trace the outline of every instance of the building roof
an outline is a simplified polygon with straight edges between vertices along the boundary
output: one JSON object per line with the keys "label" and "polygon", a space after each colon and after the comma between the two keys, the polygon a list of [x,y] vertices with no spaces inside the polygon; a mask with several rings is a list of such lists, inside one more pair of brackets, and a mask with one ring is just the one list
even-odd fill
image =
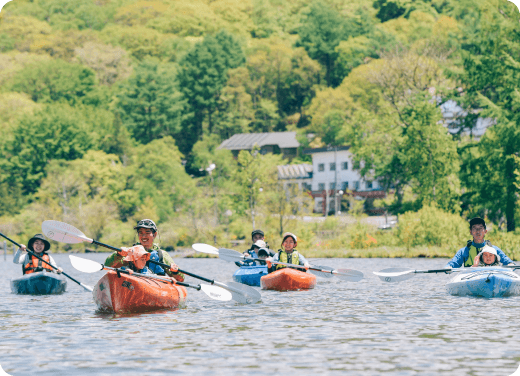
{"label": "building roof", "polygon": [[295,165],[289,165],[277,166],[278,170],[278,175],[279,179],[308,179],[312,178],[313,166],[310,164],[299,164]]}
{"label": "building roof", "polygon": [[313,154],[317,153],[326,152],[340,151],[349,150],[350,148],[350,146],[340,146],[334,147],[336,146],[330,146],[332,147],[327,147],[310,149],[306,149],[302,152],[305,154]]}
{"label": "building roof", "polygon": [[268,132],[266,133],[258,133],[236,134],[230,138],[222,142],[218,149],[222,148],[230,150],[251,150],[256,143],[260,147],[267,145],[276,145],[282,149],[291,148],[296,148],[300,146],[299,142],[296,139],[296,132]]}

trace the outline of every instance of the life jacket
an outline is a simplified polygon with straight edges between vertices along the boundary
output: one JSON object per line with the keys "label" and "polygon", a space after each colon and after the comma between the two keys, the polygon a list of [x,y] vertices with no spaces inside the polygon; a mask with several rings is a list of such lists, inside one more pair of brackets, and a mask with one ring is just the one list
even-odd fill
{"label": "life jacket", "polygon": [[[294,249],[289,255],[286,251],[279,250],[278,255],[278,261],[295,265],[299,265],[299,255],[298,251]],[[277,264],[276,266],[275,264],[275,269],[278,270],[282,268],[285,268],[287,266]]]}
{"label": "life jacket", "polygon": [[[474,264],[474,260],[477,255],[481,252],[482,248],[478,248],[473,245],[473,241],[472,240],[468,240],[466,247],[467,250],[469,250],[468,254],[468,258],[466,259],[464,263],[464,267],[470,267]],[[484,244],[487,245],[492,246],[491,242],[487,239]]]}
{"label": "life jacket", "polygon": [[[28,264],[23,265],[23,274],[29,274],[31,273],[43,271],[45,269],[51,272],[53,271],[53,268],[36,257],[32,255],[30,255],[30,260]],[[42,259],[50,264],[50,258],[47,253],[42,253],[41,257]]]}
{"label": "life jacket", "polygon": [[[159,275],[165,275],[165,271],[163,267],[159,265],[153,263],[149,261],[147,261],[145,268],[141,272],[146,274],[147,270],[145,269],[147,269],[153,273]],[[159,249],[157,250],[153,250],[150,254],[150,260],[163,263],[164,258],[163,251]]]}

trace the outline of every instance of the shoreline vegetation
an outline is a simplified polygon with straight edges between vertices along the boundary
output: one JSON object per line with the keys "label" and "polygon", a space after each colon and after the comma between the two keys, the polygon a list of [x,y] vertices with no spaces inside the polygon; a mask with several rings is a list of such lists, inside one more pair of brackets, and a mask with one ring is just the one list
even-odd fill
{"label": "shoreline vegetation", "polygon": [[[348,0],[256,1],[220,0],[100,1],[20,0],[8,2],[0,14],[0,195],[0,231],[23,245],[50,219],[68,223],[101,243],[127,247],[137,242],[134,227],[140,219],[152,218],[159,227],[158,243],[166,250],[187,249],[198,242],[244,250],[250,245],[252,229],[262,229],[271,249],[278,250],[283,232],[290,231],[298,237],[297,249],[308,257],[452,257],[469,239],[468,219],[478,216],[485,219],[490,231],[485,237],[511,257],[519,259],[520,229],[520,131],[520,114],[517,110],[520,41],[518,8],[507,0],[456,0]],[[347,146],[351,156],[317,164],[310,181],[278,173],[280,166],[311,164],[316,150],[336,150]],[[235,135],[267,135],[276,132],[296,132],[297,145],[242,145],[240,150],[230,150],[221,145]],[[397,216],[394,228],[381,230],[363,212]],[[51,252],[83,252],[84,245],[52,244]],[[349,177],[339,179],[338,170],[349,171]],[[321,217],[315,210],[339,215]],[[381,187],[386,197],[373,193]]]}

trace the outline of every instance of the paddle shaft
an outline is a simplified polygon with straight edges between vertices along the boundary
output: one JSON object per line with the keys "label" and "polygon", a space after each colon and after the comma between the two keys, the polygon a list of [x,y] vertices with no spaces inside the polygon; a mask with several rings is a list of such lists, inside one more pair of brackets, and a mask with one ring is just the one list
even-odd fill
{"label": "paddle shaft", "polygon": [[[197,275],[180,269],[177,271],[187,275],[201,280],[209,283],[214,284],[215,281]],[[109,249],[113,250],[117,252],[121,250],[122,249],[118,248],[99,242],[96,240],[92,239],[92,243]],[[151,262],[169,269],[172,266],[163,263],[157,262],[152,260],[148,260]]]}
{"label": "paddle shaft", "polygon": [[[273,261],[272,264],[282,265],[286,266],[291,267],[302,269],[306,269],[304,266],[286,263],[281,262],[277,262]],[[248,257],[242,255],[244,260],[261,261],[265,262],[265,259],[263,259]],[[321,271],[325,272],[330,273],[330,271],[325,271],[321,269],[310,267],[308,268],[311,270]]]}
{"label": "paddle shaft", "polygon": [[[189,276],[202,280],[209,283],[214,284],[215,282],[214,280],[208,279],[186,271],[179,269],[177,269],[178,271]],[[163,267],[170,268],[171,266],[167,264],[159,262],[153,260],[149,260],[149,262],[156,264]]]}
{"label": "paddle shaft", "polygon": [[[53,269],[57,270],[59,269],[55,267],[28,249],[26,249],[27,252],[40,260],[53,268]],[[80,282],[75,279],[64,272],[62,270],[61,274],[62,274],[81,286],[84,287],[84,285]],[[16,242],[8,237],[1,233],[0,232],[0,236],[1,236],[10,241],[14,244],[20,248],[21,248],[21,245]]]}
{"label": "paddle shaft", "polygon": [[171,283],[180,285],[180,286],[193,288],[197,290],[198,290],[202,289],[200,285],[194,285],[187,283],[177,281],[170,278],[158,276],[152,276],[140,273],[122,269],[109,267],[102,264],[100,264],[104,270],[110,270],[129,275],[137,275],[137,276],[146,278],[159,280],[167,282],[171,282]]}

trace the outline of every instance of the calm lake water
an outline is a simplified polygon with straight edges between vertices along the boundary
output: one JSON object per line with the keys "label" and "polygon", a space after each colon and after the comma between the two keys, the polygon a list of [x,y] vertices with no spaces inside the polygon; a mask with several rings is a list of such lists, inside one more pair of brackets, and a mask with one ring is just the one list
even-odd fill
{"label": "calm lake water", "polygon": [[[355,375],[511,375],[520,365],[520,297],[490,299],[449,296],[443,287],[451,277],[447,275],[420,275],[399,284],[384,284],[371,272],[390,267],[425,269],[443,267],[445,259],[320,259],[316,264],[355,269],[365,272],[365,279],[357,283],[319,278],[315,290],[282,293],[262,290],[262,301],[253,305],[241,305],[231,302],[223,303],[211,300],[201,292],[189,288],[187,307],[179,310],[130,315],[98,314],[91,294],[69,280],[66,294],[55,296],[20,296],[11,293],[9,279],[21,275],[21,266],[12,264],[12,254],[4,261],[0,255],[0,365],[9,375],[164,375],[168,374],[229,375],[254,375],[277,374],[320,375],[342,374]],[[175,259],[181,268],[224,282],[230,281],[236,265],[217,259]],[[73,269],[66,254],[52,256],[68,274],[88,285],[94,285],[104,273],[84,274]],[[80,255],[102,262],[107,254]],[[188,282],[199,283],[189,277]]]}

